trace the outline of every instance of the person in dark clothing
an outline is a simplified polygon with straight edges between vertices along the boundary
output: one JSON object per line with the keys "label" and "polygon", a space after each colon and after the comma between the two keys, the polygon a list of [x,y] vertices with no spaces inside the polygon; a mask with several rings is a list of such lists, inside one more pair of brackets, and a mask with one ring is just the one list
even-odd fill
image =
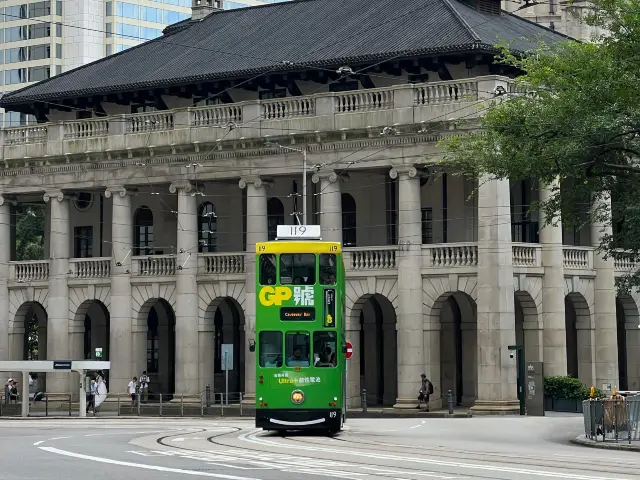
{"label": "person in dark clothing", "polygon": [[423,401],[426,406],[426,410],[429,411],[429,401],[430,395],[434,393],[433,384],[427,378],[425,373],[421,373],[421,387],[419,391],[419,397],[418,395],[419,405],[415,408],[420,409],[421,407]]}

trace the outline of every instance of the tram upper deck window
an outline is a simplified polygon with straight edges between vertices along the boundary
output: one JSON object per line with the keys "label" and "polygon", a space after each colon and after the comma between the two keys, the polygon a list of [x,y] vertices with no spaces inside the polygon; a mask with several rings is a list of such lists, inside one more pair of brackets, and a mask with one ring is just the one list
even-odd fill
{"label": "tram upper deck window", "polygon": [[283,344],[282,333],[278,331],[262,331],[259,335],[259,361],[260,367],[267,368],[278,368],[282,367],[283,352]]}
{"label": "tram upper deck window", "polygon": [[321,285],[335,285],[337,281],[337,264],[336,255],[332,254],[321,254],[319,257],[319,277]]}
{"label": "tram upper deck window", "polygon": [[289,367],[309,367],[310,363],[310,340],[308,332],[286,332],[285,345],[286,365]]}
{"label": "tram upper deck window", "polygon": [[314,285],[316,277],[316,258],[314,254],[280,254],[280,285]]}
{"label": "tram upper deck window", "polygon": [[276,285],[276,265],[276,254],[264,254],[260,255],[259,272],[259,277],[260,285]]}

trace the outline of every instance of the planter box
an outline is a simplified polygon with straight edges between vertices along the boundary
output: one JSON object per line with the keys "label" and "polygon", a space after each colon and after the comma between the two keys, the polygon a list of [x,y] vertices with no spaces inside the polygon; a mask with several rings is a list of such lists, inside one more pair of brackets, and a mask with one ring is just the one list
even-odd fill
{"label": "planter box", "polygon": [[545,396],[544,399],[545,411],[551,411],[567,413],[583,413],[582,400],[559,399],[555,399]]}

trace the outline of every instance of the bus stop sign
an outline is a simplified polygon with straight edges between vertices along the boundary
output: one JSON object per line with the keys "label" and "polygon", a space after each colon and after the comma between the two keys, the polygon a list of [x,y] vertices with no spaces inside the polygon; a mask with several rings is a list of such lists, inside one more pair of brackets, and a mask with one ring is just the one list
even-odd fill
{"label": "bus stop sign", "polygon": [[352,356],[353,352],[353,348],[351,343],[350,342],[346,342],[346,352],[345,357],[346,359],[350,359]]}

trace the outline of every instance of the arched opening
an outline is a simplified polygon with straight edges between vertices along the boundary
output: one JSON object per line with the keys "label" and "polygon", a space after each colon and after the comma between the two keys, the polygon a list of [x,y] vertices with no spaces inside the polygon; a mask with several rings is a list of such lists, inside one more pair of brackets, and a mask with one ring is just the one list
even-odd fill
{"label": "arched opening", "polygon": [[154,227],[153,214],[150,208],[146,206],[142,206],[136,210],[134,217],[134,255],[136,256],[153,254],[154,237]]}
{"label": "arched opening", "polygon": [[229,392],[231,400],[238,400],[240,392],[245,392],[244,378],[245,366],[245,353],[244,349],[245,341],[244,325],[245,321],[243,309],[233,297],[220,297],[211,302],[207,310],[205,323],[213,325],[212,339],[213,355],[213,369],[214,377],[213,388],[215,393],[225,392],[225,372],[224,368],[225,362],[224,353],[230,351],[223,345],[231,345],[232,353],[232,358],[227,358],[227,364],[232,363],[229,372]]}
{"label": "arched opening", "polygon": [[627,295],[616,297],[617,335],[619,379],[619,390],[637,390],[640,386],[640,358],[637,357],[638,348],[640,345],[640,332],[638,328],[639,316],[638,308],[633,298]]}
{"label": "arched opening", "polygon": [[538,311],[536,307],[535,302],[529,292],[523,291],[516,291],[514,295],[515,319],[515,323],[516,345],[521,345],[524,347],[525,361],[541,361],[542,357],[543,340],[542,335],[543,331],[539,321]]}
{"label": "arched opening", "polygon": [[341,197],[342,219],[342,240],[343,246],[348,247],[357,246],[357,222],[356,203],[353,197],[347,193],[342,193]]}
{"label": "arched opening", "polygon": [[200,253],[212,253],[217,251],[217,217],[214,205],[210,202],[203,202],[198,208],[198,224],[199,244],[198,248]]}
{"label": "arched opening", "polygon": [[[159,400],[158,394],[162,394],[164,400],[170,398],[175,391],[175,314],[170,304],[165,299],[155,299],[147,302],[149,306],[146,320],[147,326],[147,340],[146,371],[150,378],[149,389],[149,400]],[[141,376],[142,372],[135,372],[131,375]],[[147,309],[141,309],[141,314]]]}
{"label": "arched opening", "polygon": [[385,297],[378,294],[362,296],[352,308],[352,314],[357,316],[360,327],[360,384],[362,389],[367,389],[367,405],[380,406],[393,406],[397,398],[397,339],[396,324],[397,320],[394,305]]}
{"label": "arched opening", "polygon": [[565,318],[566,340],[567,368],[567,374],[579,379],[588,385],[592,384],[594,380],[591,373],[593,345],[591,335],[591,317],[588,305],[585,299],[580,293],[572,292],[565,297]]}
{"label": "arched opening", "polygon": [[[13,325],[13,333],[10,339],[11,360],[47,360],[47,336],[48,314],[41,304],[37,302],[27,302],[20,306],[16,314]],[[38,391],[45,391],[46,387],[46,377],[44,373],[33,372],[30,376],[34,379],[34,384],[32,388]]]}
{"label": "arched opening", "polygon": [[268,226],[268,240],[271,241],[275,240],[277,233],[277,225],[285,225],[284,216],[284,204],[277,198],[273,197],[268,200],[267,206]]}
{"label": "arched opening", "polygon": [[433,384],[443,392],[452,391],[455,404],[461,406],[473,406],[477,397],[477,308],[473,299],[464,292],[454,292],[442,295],[435,303],[432,313],[438,315],[441,328],[440,335],[440,378],[434,380],[439,381],[440,386]]}
{"label": "arched opening", "polygon": [[[100,301],[96,299],[84,301],[78,308],[74,317],[74,323],[78,326],[83,325],[82,337],[79,334],[71,336],[71,345],[73,358],[82,358],[88,360],[109,360],[110,324],[110,315],[105,305]],[[103,377],[109,386],[109,371],[103,371]]]}

